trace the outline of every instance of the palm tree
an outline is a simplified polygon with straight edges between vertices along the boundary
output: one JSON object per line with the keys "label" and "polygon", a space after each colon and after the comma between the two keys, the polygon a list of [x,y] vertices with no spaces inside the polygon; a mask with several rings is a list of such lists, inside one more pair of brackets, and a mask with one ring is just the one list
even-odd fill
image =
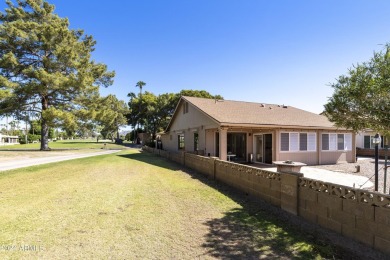
{"label": "palm tree", "polygon": [[[141,109],[142,97],[142,87],[146,85],[146,83],[142,81],[139,81],[135,84],[137,85],[135,86],[140,88],[140,96],[139,109],[139,113],[141,113]],[[135,133],[134,140],[136,141],[137,139],[136,138],[137,134],[136,136],[136,130]],[[140,127],[140,122],[138,122],[138,127]]]}
{"label": "palm tree", "polygon": [[142,87],[146,85],[146,83],[142,81],[140,81],[136,83],[136,87],[139,87],[140,89],[140,97],[142,94]]}

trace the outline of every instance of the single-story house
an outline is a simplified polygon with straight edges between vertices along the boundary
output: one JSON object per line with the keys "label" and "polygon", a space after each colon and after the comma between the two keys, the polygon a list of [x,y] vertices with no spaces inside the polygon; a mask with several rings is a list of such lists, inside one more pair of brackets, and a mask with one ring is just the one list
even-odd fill
{"label": "single-story house", "polygon": [[[377,133],[372,130],[365,130],[356,134],[356,147],[362,149],[373,149],[375,148],[375,144],[373,143],[373,139]],[[384,140],[385,140],[384,136],[380,135],[381,139],[381,143],[379,144],[378,145],[379,149],[384,148]]]}
{"label": "single-story house", "polygon": [[[356,152],[357,156],[364,156],[373,157],[375,154],[375,150],[374,152],[375,145],[373,142],[373,140],[376,134],[377,133],[372,130],[368,129],[365,130],[360,132],[356,134]],[[381,157],[385,157],[386,152],[385,148],[386,142],[384,135],[380,135],[381,139],[381,141],[378,145],[379,151],[379,156]]]}
{"label": "single-story house", "polygon": [[19,136],[13,136],[0,134],[0,145],[10,145],[19,144]]}
{"label": "single-story house", "polygon": [[183,151],[196,153],[201,155],[218,157],[223,160],[230,160],[240,162],[253,162],[270,164],[274,161],[284,161],[288,160],[305,163],[309,165],[328,164],[333,164],[341,162],[356,162],[355,135],[352,131],[335,127],[325,116],[320,115],[289,106],[225,100],[218,100],[183,96],[180,100],[165,133],[161,135],[162,144],[164,149],[170,151]]}

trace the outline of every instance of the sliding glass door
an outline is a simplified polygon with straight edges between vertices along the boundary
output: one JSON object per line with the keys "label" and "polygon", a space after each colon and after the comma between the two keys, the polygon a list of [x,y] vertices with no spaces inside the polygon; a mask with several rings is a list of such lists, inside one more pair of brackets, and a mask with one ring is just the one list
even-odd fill
{"label": "sliding glass door", "polygon": [[246,161],[246,133],[228,133],[227,136],[227,153],[230,154],[234,154],[233,160],[236,161]]}
{"label": "sliding glass door", "polygon": [[260,135],[255,135],[255,161],[261,163],[262,163],[272,164],[272,134],[262,134]]}

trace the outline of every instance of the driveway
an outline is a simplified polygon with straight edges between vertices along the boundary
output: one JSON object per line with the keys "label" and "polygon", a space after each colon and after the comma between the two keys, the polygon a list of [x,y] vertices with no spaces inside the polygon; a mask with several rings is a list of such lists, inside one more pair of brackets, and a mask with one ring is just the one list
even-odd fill
{"label": "driveway", "polygon": [[92,152],[86,153],[80,153],[57,156],[46,157],[32,158],[24,159],[16,158],[11,160],[3,161],[5,162],[0,162],[0,171],[4,171],[9,170],[21,168],[37,165],[63,161],[69,160],[89,157],[107,154],[115,153],[121,151],[119,150],[105,150],[103,151],[98,152],[90,153]]}

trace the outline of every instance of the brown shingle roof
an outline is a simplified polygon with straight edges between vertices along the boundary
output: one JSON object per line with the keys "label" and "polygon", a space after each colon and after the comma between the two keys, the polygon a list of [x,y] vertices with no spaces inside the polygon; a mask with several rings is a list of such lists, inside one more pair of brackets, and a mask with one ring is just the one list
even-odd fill
{"label": "brown shingle roof", "polygon": [[337,128],[324,116],[289,106],[265,104],[239,101],[219,100],[201,98],[191,97],[181,97],[186,100],[221,124],[223,125],[236,124],[265,125],[295,126],[299,127],[330,128]]}

